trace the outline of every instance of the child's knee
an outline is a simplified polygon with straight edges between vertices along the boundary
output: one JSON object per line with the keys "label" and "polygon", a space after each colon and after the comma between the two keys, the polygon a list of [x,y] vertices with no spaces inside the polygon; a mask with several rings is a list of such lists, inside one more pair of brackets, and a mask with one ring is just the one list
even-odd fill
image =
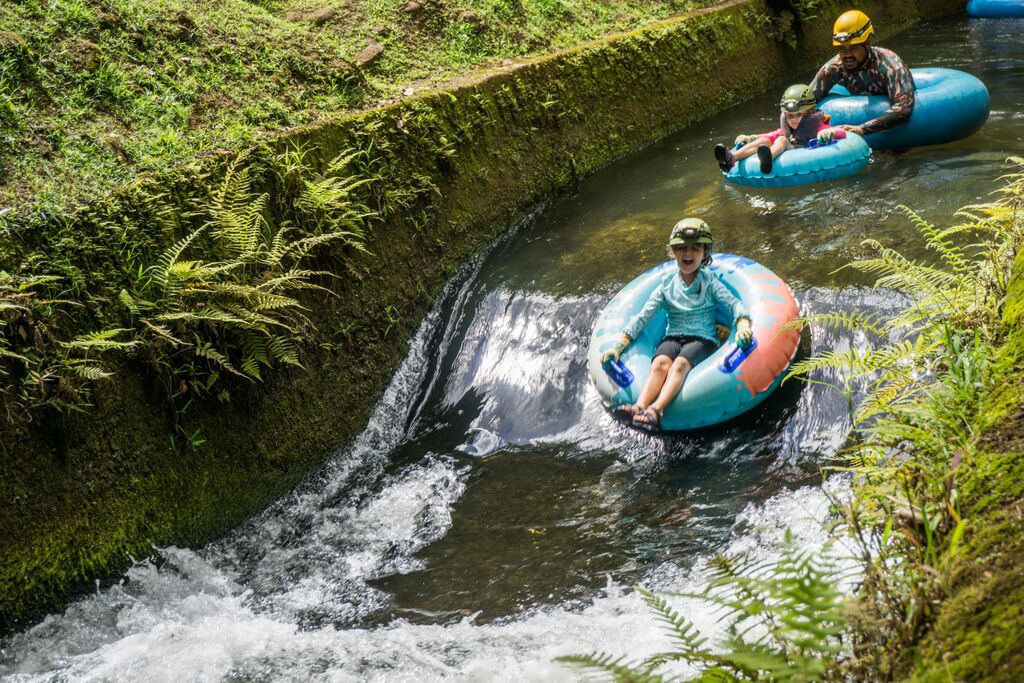
{"label": "child's knee", "polygon": [[682,356],[678,356],[673,362],[672,365],[672,370],[676,372],[688,372],[692,367],[688,359]]}
{"label": "child's knee", "polygon": [[657,371],[666,372],[673,366],[673,361],[668,356],[662,355],[657,355],[652,361],[652,369]]}

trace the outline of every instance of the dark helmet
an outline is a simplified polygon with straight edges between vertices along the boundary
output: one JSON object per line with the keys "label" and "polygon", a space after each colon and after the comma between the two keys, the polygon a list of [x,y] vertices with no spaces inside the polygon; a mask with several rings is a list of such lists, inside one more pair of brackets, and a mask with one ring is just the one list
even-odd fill
{"label": "dark helmet", "polygon": [[780,104],[780,108],[782,112],[807,112],[815,108],[816,102],[814,92],[808,85],[796,84],[787,88],[782,97]]}

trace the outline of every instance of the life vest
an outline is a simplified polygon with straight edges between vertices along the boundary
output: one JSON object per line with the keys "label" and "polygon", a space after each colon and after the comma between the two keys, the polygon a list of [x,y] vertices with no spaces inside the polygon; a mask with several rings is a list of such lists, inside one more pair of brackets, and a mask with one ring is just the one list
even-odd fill
{"label": "life vest", "polygon": [[795,130],[790,128],[786,120],[785,113],[780,114],[780,129],[794,147],[806,147],[810,140],[816,138],[819,131],[830,126],[830,116],[818,110],[804,116]]}

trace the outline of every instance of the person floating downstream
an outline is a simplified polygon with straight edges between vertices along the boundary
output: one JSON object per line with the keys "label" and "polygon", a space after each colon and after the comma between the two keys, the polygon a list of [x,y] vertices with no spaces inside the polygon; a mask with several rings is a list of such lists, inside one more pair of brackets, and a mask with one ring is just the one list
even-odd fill
{"label": "person floating downstream", "polygon": [[666,310],[668,321],[666,335],[655,351],[651,365],[651,371],[635,404],[620,406],[617,411],[631,419],[633,424],[659,430],[664,410],[680,391],[690,370],[714,352],[718,346],[715,322],[716,305],[721,303],[730,309],[735,320],[737,345],[745,349],[752,341],[751,320],[746,308],[721,282],[703,268],[711,263],[713,236],[707,223],[697,218],[684,218],[675,224],[670,234],[668,248],[678,267],[676,272],[668,274],[654,290],[643,307],[624,330],[621,338],[614,348],[602,354],[601,362],[616,361],[661,308]]}
{"label": "person floating downstream", "polygon": [[834,24],[833,45],[838,47],[838,55],[827,62],[820,68],[810,85],[817,103],[824,99],[834,85],[842,85],[853,95],[885,95],[891,106],[881,115],[860,125],[842,125],[838,127],[860,135],[868,135],[889,129],[909,118],[914,110],[916,87],[910,70],[894,51],[869,45],[874,31],[870,18],[860,10],[850,10],[841,15]]}
{"label": "person floating downstream", "polygon": [[778,129],[765,133],[738,136],[733,145],[743,145],[732,151],[723,144],[715,145],[714,154],[721,170],[726,174],[735,163],[756,153],[760,163],[760,169],[763,174],[771,174],[774,159],[787,150],[807,146],[814,140],[816,144],[822,145],[847,136],[843,129],[831,126],[829,115],[817,110],[814,91],[804,84],[795,84],[786,89],[780,103],[780,124]]}

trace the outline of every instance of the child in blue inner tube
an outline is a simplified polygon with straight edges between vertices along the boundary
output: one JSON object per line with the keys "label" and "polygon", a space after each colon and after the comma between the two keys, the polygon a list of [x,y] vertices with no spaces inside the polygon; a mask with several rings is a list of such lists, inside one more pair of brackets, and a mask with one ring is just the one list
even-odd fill
{"label": "child in blue inner tube", "polygon": [[723,144],[715,145],[714,154],[723,173],[727,173],[739,161],[756,154],[759,158],[761,174],[771,174],[774,159],[787,150],[807,146],[814,139],[819,146],[847,137],[843,129],[830,126],[830,115],[817,110],[814,92],[808,85],[796,84],[787,88],[780,103],[780,127],[773,131],[751,135],[739,135],[733,145],[743,145],[734,151]]}
{"label": "child in blue inner tube", "polygon": [[602,364],[617,360],[661,308],[666,309],[668,321],[666,335],[655,351],[649,375],[636,404],[620,406],[616,410],[621,416],[630,418],[633,424],[653,429],[660,428],[664,411],[680,391],[690,370],[713,353],[719,345],[715,321],[716,306],[720,302],[730,309],[735,320],[737,345],[745,349],[750,345],[752,336],[750,315],[743,304],[715,277],[702,267],[712,262],[713,235],[706,222],[697,218],[683,218],[673,228],[668,242],[669,254],[676,262],[678,270],[663,277],[641,310],[624,330],[621,338],[614,348],[604,353],[601,359]]}

